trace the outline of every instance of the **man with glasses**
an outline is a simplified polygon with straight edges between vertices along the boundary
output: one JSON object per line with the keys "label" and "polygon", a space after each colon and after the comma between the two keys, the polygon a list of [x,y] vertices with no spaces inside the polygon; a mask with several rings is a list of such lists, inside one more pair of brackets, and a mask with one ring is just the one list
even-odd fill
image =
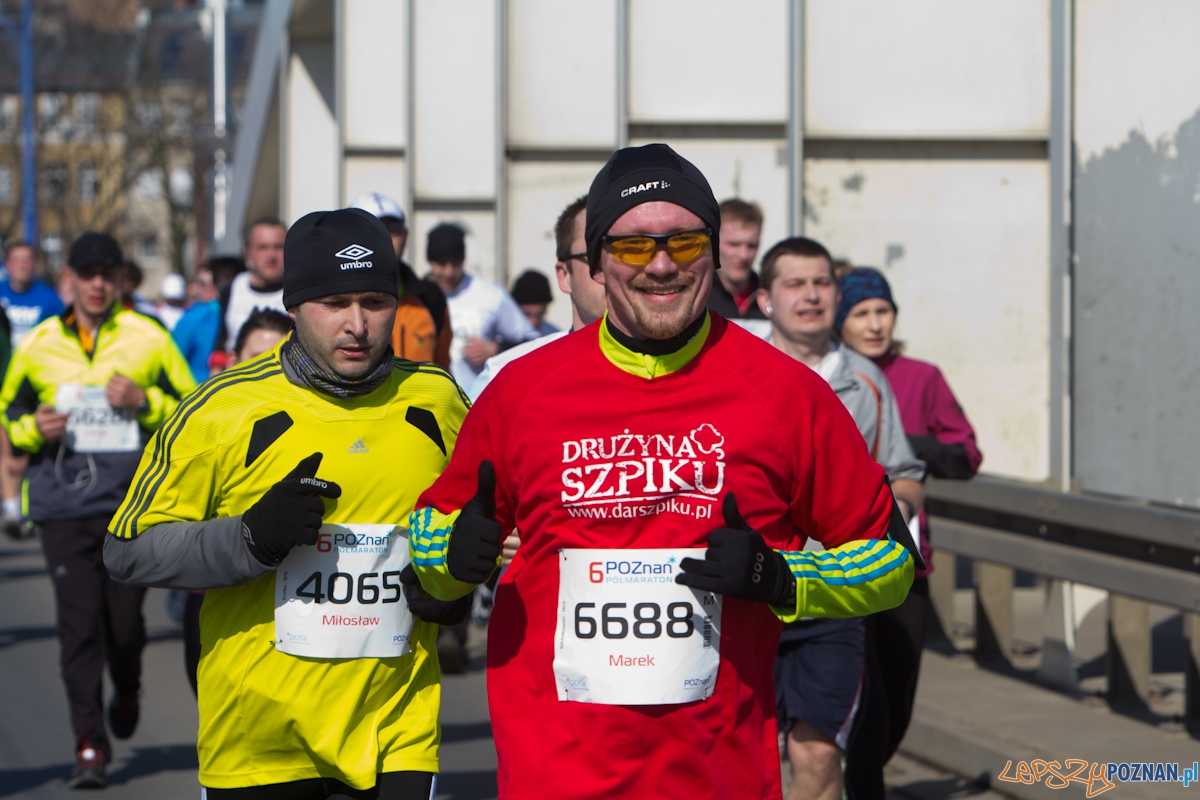
{"label": "man with glasses", "polygon": [[603,285],[594,280],[589,270],[584,235],[587,195],[576,199],[562,211],[555,225],[556,255],[555,273],[559,289],[570,297],[572,308],[572,326],[570,330],[553,333],[520,345],[488,359],[483,369],[468,389],[468,394],[473,403],[504,366],[516,359],[591,324],[603,316],[606,302]]}
{"label": "man with glasses", "polygon": [[[420,499],[409,521],[410,545],[421,584],[435,597],[452,600],[489,578],[499,561],[503,536],[515,526],[523,534],[520,549],[498,585],[488,641],[489,701],[499,760],[498,788],[503,798],[684,796],[694,798],[781,797],[772,671],[782,618],[854,616],[900,604],[912,580],[914,557],[893,497],[849,415],[819,376],[705,308],[718,265],[720,217],[705,176],[664,144],[618,150],[598,174],[588,194],[585,234],[589,268],[606,290],[608,311],[604,319],[506,366],[469,415],[448,469]],[[803,551],[806,535],[823,543],[829,550]]]}

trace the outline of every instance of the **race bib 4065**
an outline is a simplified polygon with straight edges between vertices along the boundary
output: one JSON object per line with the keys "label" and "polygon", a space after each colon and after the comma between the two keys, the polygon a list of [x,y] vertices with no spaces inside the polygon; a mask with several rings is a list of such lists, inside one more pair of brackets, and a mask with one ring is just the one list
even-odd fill
{"label": "race bib 4065", "polygon": [[408,653],[413,620],[398,576],[409,562],[409,551],[403,528],[384,524],[324,524],[316,545],[295,547],[276,569],[275,636],[277,650],[294,655],[322,658],[398,657]]}

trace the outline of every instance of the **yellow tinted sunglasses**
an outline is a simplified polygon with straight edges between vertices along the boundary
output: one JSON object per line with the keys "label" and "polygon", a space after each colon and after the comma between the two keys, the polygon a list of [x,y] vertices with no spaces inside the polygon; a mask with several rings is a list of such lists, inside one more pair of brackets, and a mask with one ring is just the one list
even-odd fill
{"label": "yellow tinted sunglasses", "polygon": [[664,247],[668,256],[675,264],[682,265],[695,259],[710,249],[710,231],[706,229],[666,234],[639,234],[623,236],[606,235],[601,238],[614,258],[630,266],[643,267],[651,263],[660,247]]}

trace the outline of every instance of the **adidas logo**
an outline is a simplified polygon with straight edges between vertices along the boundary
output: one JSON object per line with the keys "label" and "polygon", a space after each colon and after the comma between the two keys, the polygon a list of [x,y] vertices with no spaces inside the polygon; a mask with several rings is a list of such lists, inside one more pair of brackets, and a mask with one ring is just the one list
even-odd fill
{"label": "adidas logo", "polygon": [[347,451],[350,454],[364,454],[370,452],[360,437],[354,443]]}

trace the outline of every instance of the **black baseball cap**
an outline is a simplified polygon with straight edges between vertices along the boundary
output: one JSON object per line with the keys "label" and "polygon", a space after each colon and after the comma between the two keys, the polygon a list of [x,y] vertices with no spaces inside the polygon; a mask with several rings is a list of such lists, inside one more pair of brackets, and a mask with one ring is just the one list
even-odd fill
{"label": "black baseball cap", "polygon": [[366,211],[354,208],[314,212],[299,219],[287,232],[284,248],[283,300],[285,307],[290,308],[313,299],[341,293],[375,291],[398,296],[399,269],[390,236],[381,221]]}
{"label": "black baseball cap", "polygon": [[85,232],[74,241],[70,249],[67,262],[69,267],[76,270],[93,265],[98,265],[110,268],[120,267],[124,260],[122,251],[116,240],[107,234],[96,232]]}

